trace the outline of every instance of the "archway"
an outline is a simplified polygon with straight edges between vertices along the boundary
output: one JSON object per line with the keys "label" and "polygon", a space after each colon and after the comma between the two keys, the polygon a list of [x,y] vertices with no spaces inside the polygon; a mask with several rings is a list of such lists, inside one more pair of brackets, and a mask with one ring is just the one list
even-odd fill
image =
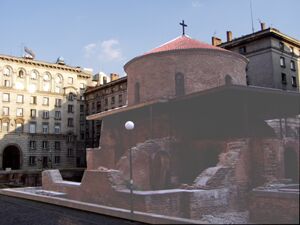
{"label": "archway", "polygon": [[285,178],[292,179],[293,182],[299,182],[299,172],[298,157],[296,151],[290,148],[287,148],[284,153],[284,162]]}
{"label": "archway", "polygon": [[16,170],[20,169],[21,159],[21,153],[18,147],[16,146],[11,145],[6,147],[3,152],[3,163],[2,163],[4,171],[7,168],[11,168],[12,170]]}

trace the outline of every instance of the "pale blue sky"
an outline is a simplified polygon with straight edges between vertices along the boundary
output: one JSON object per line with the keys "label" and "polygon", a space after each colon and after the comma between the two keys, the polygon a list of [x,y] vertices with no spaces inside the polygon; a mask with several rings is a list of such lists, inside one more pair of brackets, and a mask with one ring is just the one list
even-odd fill
{"label": "pale blue sky", "polygon": [[[232,30],[234,38],[251,33],[250,0],[133,0],[19,0],[0,0],[0,54],[19,56],[23,54],[21,50],[25,45],[34,51],[38,60],[55,62],[57,57],[63,56],[67,64],[74,66],[80,66],[94,69],[94,73],[101,71],[108,73],[115,72],[123,74],[123,65],[131,59],[180,35],[182,30],[178,23],[183,19],[188,23],[187,34],[193,38],[209,43],[213,34],[225,40],[226,30]],[[300,0],[252,0],[255,31],[259,29],[259,19],[263,21],[269,26],[275,27],[284,33],[300,40],[300,28],[299,24]]]}

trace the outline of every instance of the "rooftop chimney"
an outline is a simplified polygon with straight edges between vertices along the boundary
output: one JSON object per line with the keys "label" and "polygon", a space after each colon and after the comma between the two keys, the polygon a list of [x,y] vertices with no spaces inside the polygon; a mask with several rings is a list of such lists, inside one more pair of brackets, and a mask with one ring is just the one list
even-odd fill
{"label": "rooftop chimney", "polygon": [[232,40],[232,32],[231,31],[227,31],[227,42],[233,41]]}
{"label": "rooftop chimney", "polygon": [[212,38],[212,44],[213,46],[217,46],[221,44],[222,42],[223,41],[219,38],[214,36]]}
{"label": "rooftop chimney", "polygon": [[261,30],[265,30],[266,28],[266,24],[264,22],[260,22],[261,28]]}

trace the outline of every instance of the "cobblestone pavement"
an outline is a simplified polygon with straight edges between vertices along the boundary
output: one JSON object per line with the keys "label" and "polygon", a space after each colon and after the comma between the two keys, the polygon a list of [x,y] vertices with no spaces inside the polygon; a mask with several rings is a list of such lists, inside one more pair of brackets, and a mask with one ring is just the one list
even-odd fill
{"label": "cobblestone pavement", "polygon": [[99,225],[106,225],[129,224],[127,225],[144,224],[142,223],[129,221],[118,218],[101,215],[57,206],[31,201],[9,197],[0,195],[0,225]]}

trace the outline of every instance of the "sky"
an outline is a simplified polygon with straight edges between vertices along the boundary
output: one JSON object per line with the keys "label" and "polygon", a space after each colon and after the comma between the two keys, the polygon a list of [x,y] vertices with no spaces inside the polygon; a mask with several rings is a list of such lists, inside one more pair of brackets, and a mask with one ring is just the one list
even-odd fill
{"label": "sky", "polygon": [[[179,24],[184,19],[187,26],[186,33],[191,37],[210,44],[213,35],[226,40],[226,31],[231,30],[234,38],[248,34],[252,32],[250,4],[250,0],[107,0],[0,0],[0,54],[16,56],[22,56],[24,45],[34,51],[37,60],[55,62],[58,57],[63,56],[67,65],[94,69],[94,74],[98,72],[125,74],[123,67],[126,62],[160,45],[181,35],[182,29]],[[268,27],[273,27],[294,38],[300,40],[300,28],[299,24],[300,0],[252,0],[254,28],[257,32],[260,28],[259,20],[265,22]]]}

